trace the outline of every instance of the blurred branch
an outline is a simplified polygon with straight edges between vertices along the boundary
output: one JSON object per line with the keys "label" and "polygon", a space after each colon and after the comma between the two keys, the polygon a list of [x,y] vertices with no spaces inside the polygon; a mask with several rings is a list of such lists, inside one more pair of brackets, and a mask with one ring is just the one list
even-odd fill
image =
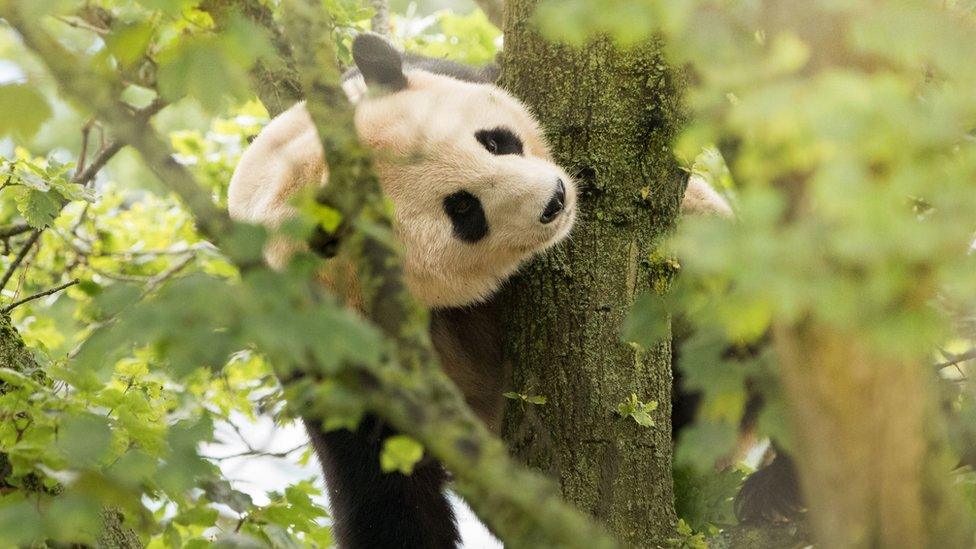
{"label": "blurred branch", "polygon": [[934,366],[937,371],[950,366],[956,366],[964,362],[976,359],[976,349],[972,349],[968,351],[960,354],[954,355],[943,351],[943,354],[947,360],[943,362],[937,363]]}
{"label": "blurred branch", "polygon": [[25,223],[16,223],[0,227],[0,239],[4,239],[19,235],[26,232],[30,231],[31,227]]}
{"label": "blurred branch", "polygon": [[9,266],[2,279],[0,279],[0,291],[2,291],[29,252],[31,248],[37,241],[41,235],[42,229],[38,229],[33,231],[33,232],[21,248],[18,254]]}
{"label": "blurred branch", "polygon": [[371,30],[376,33],[380,34],[387,37],[391,35],[389,4],[388,0],[370,0],[370,4],[376,12],[371,20]]}
{"label": "blurred branch", "polygon": [[504,0],[475,0],[475,2],[485,14],[491,23],[499,28],[503,28],[504,22]]}
{"label": "blurred branch", "polygon": [[301,99],[301,87],[298,74],[293,61],[291,46],[284,37],[282,30],[274,18],[272,10],[259,0],[204,0],[200,5],[200,9],[209,13],[217,26],[218,30],[224,27],[232,16],[242,16],[267,32],[278,55],[276,63],[260,62],[252,69],[251,74],[256,86],[258,96],[272,117],[282,112]]}
{"label": "blurred branch", "polygon": [[60,16],[55,16],[55,19],[65,24],[74,28],[90,31],[100,36],[105,36],[109,33],[109,29],[100,27],[93,25],[82,18],[76,16],[72,17]]}

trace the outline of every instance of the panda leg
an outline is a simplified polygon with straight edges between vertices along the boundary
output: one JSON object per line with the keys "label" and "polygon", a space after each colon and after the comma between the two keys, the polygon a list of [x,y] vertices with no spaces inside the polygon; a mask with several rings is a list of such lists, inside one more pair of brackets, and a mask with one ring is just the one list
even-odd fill
{"label": "panda leg", "polygon": [[398,472],[384,473],[380,468],[380,457],[383,441],[395,432],[373,416],[366,416],[355,431],[339,430],[324,432],[313,422],[306,421],[311,440],[322,464],[327,484],[334,525],[333,530],[340,549],[453,549],[459,545],[460,539],[453,512],[444,490],[448,475],[438,461],[423,459],[409,476]]}

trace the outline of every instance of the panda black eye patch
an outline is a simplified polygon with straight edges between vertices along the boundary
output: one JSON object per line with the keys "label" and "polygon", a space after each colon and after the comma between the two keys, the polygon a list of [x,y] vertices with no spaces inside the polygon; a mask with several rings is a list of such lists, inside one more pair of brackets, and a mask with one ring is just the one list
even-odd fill
{"label": "panda black eye patch", "polygon": [[510,130],[503,127],[499,127],[494,129],[480,130],[475,133],[475,138],[487,151],[496,156],[512,154],[523,155],[523,142]]}
{"label": "panda black eye patch", "polygon": [[461,190],[445,197],[443,201],[443,207],[445,212],[451,220],[455,237],[467,243],[474,243],[479,241],[487,235],[489,230],[485,214],[479,199],[471,193]]}

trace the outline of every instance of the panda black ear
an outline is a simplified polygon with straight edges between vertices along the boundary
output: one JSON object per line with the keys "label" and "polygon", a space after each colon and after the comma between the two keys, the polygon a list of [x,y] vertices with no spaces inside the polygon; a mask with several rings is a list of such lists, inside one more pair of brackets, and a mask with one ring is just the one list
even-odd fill
{"label": "panda black ear", "polygon": [[407,81],[403,71],[403,61],[402,54],[388,41],[380,35],[372,33],[362,33],[355,38],[352,45],[352,53],[356,65],[362,74],[367,87],[379,86],[388,91],[398,91],[407,87]]}

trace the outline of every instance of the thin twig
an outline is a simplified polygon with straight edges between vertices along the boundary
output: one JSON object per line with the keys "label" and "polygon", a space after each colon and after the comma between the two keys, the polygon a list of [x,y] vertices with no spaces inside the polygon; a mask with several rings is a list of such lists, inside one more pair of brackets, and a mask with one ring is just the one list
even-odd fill
{"label": "thin twig", "polygon": [[[93,159],[84,168],[77,170],[72,180],[73,183],[81,185],[87,185],[107,163],[126,144],[121,141],[114,140],[103,146]],[[156,114],[166,106],[166,102],[158,98],[147,106],[135,112],[136,117],[144,122]]]}
{"label": "thin twig", "polygon": [[32,246],[36,243],[40,236],[43,229],[37,229],[32,233],[19,252],[0,281],[0,290],[1,292],[16,270],[29,252]]}
{"label": "thin twig", "polygon": [[90,119],[82,126],[82,142],[76,169],[76,171],[83,171],[87,160],[88,151],[90,134],[94,120],[95,119]]}
{"label": "thin twig", "polygon": [[55,287],[29,296],[11,304],[2,309],[2,314],[9,314],[14,309],[19,306],[36,299],[54,294],[79,283],[79,279],[73,279],[73,280]]}
{"label": "thin twig", "polygon": [[964,353],[956,355],[952,355],[944,352],[942,353],[948,357],[952,357],[948,360],[940,363],[936,363],[934,366],[936,370],[940,370],[946,367],[955,366],[967,361],[976,359],[976,349],[972,349]]}
{"label": "thin twig", "polygon": [[152,250],[126,250],[114,252],[104,252],[92,255],[96,257],[114,257],[129,258],[151,256],[182,255],[183,254],[202,251],[211,251],[216,252],[217,250],[215,246],[209,242],[204,241],[185,247],[176,247]]}
{"label": "thin twig", "polygon": [[103,37],[109,33],[108,29],[99,28],[81,19],[70,19],[64,16],[55,16],[55,19],[74,28],[90,31]]}
{"label": "thin twig", "polygon": [[[151,277],[147,280],[142,278],[133,282],[144,283],[143,289],[140,295],[140,299],[144,298],[155,290],[164,282],[177,274],[189,265],[197,256],[188,253],[187,256],[181,259],[165,270]],[[116,314],[104,319],[90,326],[92,332],[110,324],[114,322],[117,317],[125,308],[114,313]],[[68,354],[68,359],[72,359],[78,355],[85,342],[81,342],[72,349]]]}
{"label": "thin twig", "polygon": [[285,458],[298,451],[308,447],[308,443],[303,443],[295,447],[284,451],[276,452],[271,452],[264,450],[250,448],[247,450],[236,453],[223,456],[200,456],[213,461],[220,461],[245,457],[260,457]]}
{"label": "thin twig", "polygon": [[146,284],[143,291],[143,296],[147,295],[156,289],[164,282],[177,274],[185,268],[197,258],[192,253],[188,255],[172,265],[167,269],[152,277]]}
{"label": "thin twig", "polygon": [[389,4],[389,0],[370,0],[370,5],[374,8],[375,12],[371,20],[371,27],[372,31],[387,37],[391,36],[391,30]]}

